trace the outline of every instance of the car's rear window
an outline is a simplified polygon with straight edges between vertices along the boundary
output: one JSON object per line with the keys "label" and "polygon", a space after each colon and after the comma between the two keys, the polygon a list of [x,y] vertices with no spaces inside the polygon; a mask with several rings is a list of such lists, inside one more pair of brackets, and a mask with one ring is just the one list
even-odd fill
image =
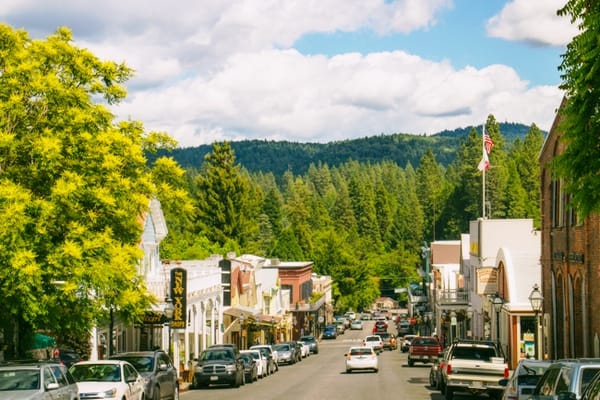
{"label": "car's rear window", "polygon": [[436,345],[439,343],[434,339],[414,339],[411,343],[414,345]]}
{"label": "car's rear window", "polygon": [[367,355],[371,355],[372,354],[372,350],[369,348],[353,348],[352,350],[351,348],[350,354],[353,356]]}

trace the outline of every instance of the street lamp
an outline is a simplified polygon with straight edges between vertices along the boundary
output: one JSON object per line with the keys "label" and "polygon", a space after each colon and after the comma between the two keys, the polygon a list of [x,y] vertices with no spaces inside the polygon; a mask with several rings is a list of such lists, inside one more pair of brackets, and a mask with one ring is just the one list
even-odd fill
{"label": "street lamp", "polygon": [[168,327],[168,347],[167,351],[170,357],[172,357],[171,346],[171,322],[173,318],[174,313],[174,309],[173,302],[171,298],[166,298],[165,301],[164,315],[166,319]]}
{"label": "street lamp", "polygon": [[496,338],[498,345],[499,348],[500,346],[500,326],[499,324],[500,312],[502,308],[504,301],[497,292],[493,297],[492,300],[493,305],[496,313]]}
{"label": "street lamp", "polygon": [[472,320],[474,312],[473,306],[469,304],[468,309],[467,307],[466,313],[468,321],[468,325],[467,330],[468,328],[467,334],[468,332],[468,337],[472,337]]}
{"label": "street lamp", "polygon": [[[539,325],[538,316],[542,310],[543,306],[543,296],[537,284],[534,284],[533,288],[528,298],[530,302],[532,308],[535,314],[535,328],[534,332],[535,352],[535,358],[540,360],[540,354],[538,351],[538,329]],[[542,335],[542,342],[543,340],[543,333]],[[543,344],[542,346],[542,352],[543,350]]]}
{"label": "street lamp", "polygon": [[274,344],[275,340],[275,322],[274,317],[271,317],[271,338],[270,343],[273,344]]}
{"label": "street lamp", "polygon": [[244,337],[243,332],[245,317],[244,313],[240,313],[239,319],[240,325],[240,349],[244,349]]}

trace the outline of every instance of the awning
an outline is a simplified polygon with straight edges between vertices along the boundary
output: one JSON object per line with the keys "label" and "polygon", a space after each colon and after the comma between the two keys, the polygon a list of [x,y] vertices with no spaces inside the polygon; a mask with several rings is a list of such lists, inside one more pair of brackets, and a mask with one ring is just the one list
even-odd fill
{"label": "awning", "polygon": [[245,318],[251,318],[255,319],[258,314],[256,310],[250,307],[239,305],[235,305],[237,306],[232,306],[226,309],[222,312],[227,315],[231,316],[235,318],[239,318],[243,314]]}
{"label": "awning", "polygon": [[55,339],[46,335],[41,334],[37,333],[39,334],[35,334],[34,338],[33,349],[39,349],[51,347],[55,347],[56,343]]}

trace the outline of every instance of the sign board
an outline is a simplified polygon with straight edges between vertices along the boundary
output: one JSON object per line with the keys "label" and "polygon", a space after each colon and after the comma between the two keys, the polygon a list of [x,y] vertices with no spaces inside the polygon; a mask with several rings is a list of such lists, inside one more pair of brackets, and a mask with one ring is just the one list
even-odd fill
{"label": "sign board", "polygon": [[477,295],[492,295],[498,291],[497,276],[497,269],[492,267],[485,267],[476,269],[476,273]]}
{"label": "sign board", "polygon": [[171,298],[173,302],[173,317],[170,324],[172,329],[186,329],[186,307],[187,285],[187,271],[182,268],[175,268],[171,270]]}
{"label": "sign board", "polygon": [[395,288],[394,291],[394,293],[405,293],[407,292],[407,288]]}

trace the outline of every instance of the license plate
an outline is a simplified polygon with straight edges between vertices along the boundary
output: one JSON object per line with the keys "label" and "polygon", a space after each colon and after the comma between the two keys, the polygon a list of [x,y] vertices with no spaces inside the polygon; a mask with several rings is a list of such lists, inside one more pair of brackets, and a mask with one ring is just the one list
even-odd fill
{"label": "license plate", "polygon": [[479,388],[483,387],[483,383],[479,381],[474,381],[471,386],[474,388]]}
{"label": "license plate", "polygon": [[212,381],[216,381],[220,378],[217,376],[210,376],[210,380]]}

